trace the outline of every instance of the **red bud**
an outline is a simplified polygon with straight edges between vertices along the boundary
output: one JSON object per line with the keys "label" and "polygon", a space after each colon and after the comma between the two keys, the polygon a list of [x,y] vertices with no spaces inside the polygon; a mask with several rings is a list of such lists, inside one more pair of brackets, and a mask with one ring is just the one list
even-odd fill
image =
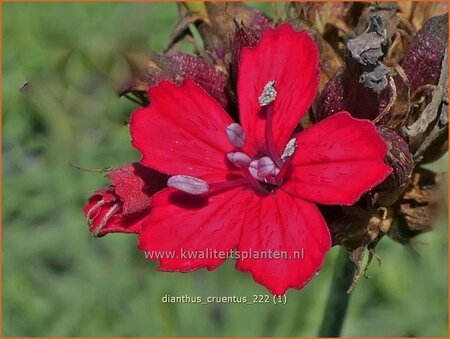
{"label": "red bud", "polygon": [[101,189],[97,191],[89,197],[88,201],[83,210],[88,222],[90,231],[96,236],[103,236],[109,233],[138,233],[141,227],[142,222],[146,217],[150,210],[150,206],[151,196],[166,186],[167,176],[161,174],[138,163],[133,163],[111,171],[106,175],[111,181],[112,185]]}

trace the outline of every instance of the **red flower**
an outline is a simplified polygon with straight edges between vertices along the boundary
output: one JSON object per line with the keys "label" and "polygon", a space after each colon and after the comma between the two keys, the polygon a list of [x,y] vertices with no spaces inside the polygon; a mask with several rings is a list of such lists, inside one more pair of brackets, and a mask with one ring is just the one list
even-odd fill
{"label": "red flower", "polygon": [[109,233],[137,233],[141,230],[142,223],[148,215],[150,210],[150,197],[158,191],[166,187],[167,176],[161,174],[138,163],[134,163],[109,171],[106,176],[111,180],[112,185],[101,189],[97,191],[90,196],[86,205],[84,206],[83,211],[88,221],[90,231],[96,236],[103,236]]}
{"label": "red flower", "polygon": [[[180,251],[188,251],[192,254],[236,250],[252,257],[237,260],[237,269],[251,272],[255,280],[277,295],[284,294],[288,288],[302,288],[320,268],[331,243],[329,231],[315,203],[349,205],[356,202],[361,195],[384,180],[391,170],[383,161],[387,151],[386,146],[371,122],[353,118],[346,112],[335,114],[290,139],[292,133],[311,104],[318,87],[318,51],[315,43],[305,31],[295,32],[288,23],[275,30],[267,29],[256,47],[243,49],[239,68],[238,93],[240,116],[240,125],[234,122],[218,103],[203,90],[187,79],[180,87],[167,81],[149,89],[152,104],[133,113],[130,126],[134,145],[143,155],[142,164],[172,176],[167,183],[170,187],[156,194],[152,199],[152,210],[140,233],[139,248],[144,251],[173,251],[179,256],[159,258],[159,270],[187,272],[201,268],[214,269],[224,262],[224,257],[207,255],[187,258]],[[275,258],[275,251],[287,254],[286,259]]]}

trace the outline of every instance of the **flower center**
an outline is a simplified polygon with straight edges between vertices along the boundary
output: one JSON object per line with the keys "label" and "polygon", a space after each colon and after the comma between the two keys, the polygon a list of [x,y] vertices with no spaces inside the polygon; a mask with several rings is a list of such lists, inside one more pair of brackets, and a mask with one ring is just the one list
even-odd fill
{"label": "flower center", "polygon": [[277,189],[282,185],[287,163],[295,152],[297,146],[297,142],[295,138],[291,139],[287,144],[281,156],[277,150],[273,132],[272,120],[274,111],[274,104],[277,94],[275,87],[275,81],[269,81],[264,87],[262,94],[258,97],[258,102],[262,111],[261,112],[265,117],[265,150],[267,154],[258,158],[252,158],[242,150],[245,145],[246,139],[246,134],[242,127],[237,123],[230,124],[225,130],[230,144],[236,148],[234,152],[229,152],[226,156],[228,161],[242,172],[243,177],[238,179],[232,180],[226,182],[209,184],[205,181],[194,177],[183,175],[172,176],[168,181],[168,186],[172,187],[187,193],[197,195],[205,194],[213,189],[223,189],[237,186],[250,184],[258,191],[262,193],[268,193]]}
{"label": "flower center", "polygon": [[[265,128],[265,149],[267,154],[259,158],[252,159],[246,154],[239,150],[235,152],[231,152],[227,154],[227,159],[234,165],[242,170],[244,174],[258,191],[269,192],[281,187],[286,167],[285,165],[293,155],[297,146],[296,139],[291,139],[287,144],[283,154],[280,155],[277,149],[273,133],[273,124],[272,122],[274,110],[274,104],[277,94],[275,87],[275,81],[269,81],[264,87],[263,91],[258,100],[261,109],[266,121]],[[246,136],[245,132],[239,124],[233,123],[227,127],[226,132],[229,140],[232,145],[241,150],[245,145]]]}

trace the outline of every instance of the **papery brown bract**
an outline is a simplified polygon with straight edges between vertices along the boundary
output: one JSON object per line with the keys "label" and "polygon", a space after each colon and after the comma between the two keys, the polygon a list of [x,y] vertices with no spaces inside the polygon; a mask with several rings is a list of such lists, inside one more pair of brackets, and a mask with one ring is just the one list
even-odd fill
{"label": "papery brown bract", "polygon": [[236,2],[205,2],[208,21],[198,26],[199,31],[204,41],[206,50],[219,63],[226,65],[230,62],[229,58],[231,57],[232,47],[231,41],[235,33],[237,25],[243,25],[253,32],[259,35],[270,26],[271,20],[259,10],[250,7],[244,4]]}
{"label": "papery brown bract", "polygon": [[380,116],[389,113],[384,111],[395,91],[389,83],[390,71],[384,63],[385,55],[390,43],[390,38],[398,21],[396,16],[397,8],[393,6],[384,7],[376,3],[364,9],[356,27],[346,36],[344,53],[345,65],[339,69],[324,88],[318,100],[317,108],[313,113],[314,120],[319,121],[337,112],[344,110],[349,112],[355,117],[373,120]]}
{"label": "papery brown bract", "polygon": [[425,22],[434,17],[440,16],[448,12],[448,2],[443,1],[429,2],[406,2],[400,1],[402,2],[398,2],[402,15],[410,21],[410,24],[416,31],[421,29],[424,26]]}
{"label": "papery brown bract", "polygon": [[432,222],[436,214],[439,201],[443,198],[442,193],[438,191],[437,184],[442,176],[426,169],[419,168],[414,171],[411,185],[409,186],[404,195],[398,202],[398,217],[392,226],[388,233],[391,238],[403,244],[409,243],[413,237],[432,230]]}

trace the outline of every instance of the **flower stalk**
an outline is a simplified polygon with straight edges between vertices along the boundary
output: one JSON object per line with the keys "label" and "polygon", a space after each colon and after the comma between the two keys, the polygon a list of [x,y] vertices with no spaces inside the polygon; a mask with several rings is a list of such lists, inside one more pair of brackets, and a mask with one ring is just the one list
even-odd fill
{"label": "flower stalk", "polygon": [[343,248],[341,248],[336,259],[334,271],[329,293],[318,336],[321,337],[340,337],[348,307],[350,296],[350,294],[348,290],[351,285],[355,270],[355,265],[349,258],[347,251]]}

